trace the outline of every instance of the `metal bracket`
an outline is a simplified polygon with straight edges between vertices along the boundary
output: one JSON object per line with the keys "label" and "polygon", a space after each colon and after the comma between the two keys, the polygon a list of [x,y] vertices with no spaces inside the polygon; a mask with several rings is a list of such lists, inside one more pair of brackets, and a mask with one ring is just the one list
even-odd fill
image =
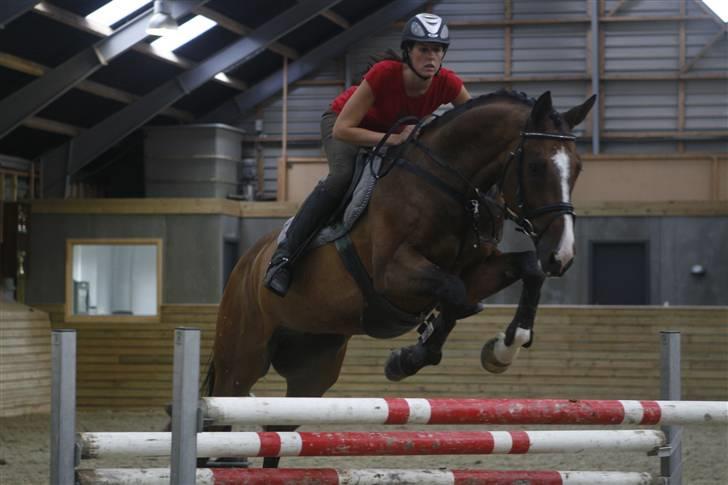
{"label": "metal bracket", "polygon": [[673,447],[669,445],[658,447],[652,450],[647,453],[648,456],[657,456],[663,458],[672,456],[673,451]]}
{"label": "metal bracket", "polygon": [[435,307],[425,316],[422,323],[418,326],[417,331],[420,334],[419,339],[422,343],[426,342],[434,332],[435,328],[434,323],[440,316],[441,312],[438,307]]}
{"label": "metal bracket", "polygon": [[76,467],[80,466],[81,462],[82,452],[82,446],[80,442],[75,442],[74,445],[74,466]]}

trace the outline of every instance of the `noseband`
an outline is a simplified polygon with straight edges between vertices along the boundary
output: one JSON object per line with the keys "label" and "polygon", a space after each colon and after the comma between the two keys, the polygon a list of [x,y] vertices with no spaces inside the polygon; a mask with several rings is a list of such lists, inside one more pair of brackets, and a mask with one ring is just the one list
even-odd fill
{"label": "noseband", "polygon": [[[506,161],[499,181],[497,184],[501,192],[508,169],[516,159],[517,169],[516,204],[517,211],[512,209],[506,201],[504,205],[506,216],[517,225],[519,230],[533,239],[535,244],[558,216],[568,214],[575,218],[574,206],[570,203],[563,202],[547,205],[534,209],[526,209],[524,195],[525,190],[524,177],[525,163],[523,145],[527,139],[550,139],[564,141],[576,141],[576,136],[572,134],[562,134],[539,132],[530,132],[522,131],[519,144],[515,151],[510,152],[509,157]],[[536,231],[531,219],[545,214],[552,214],[554,215],[540,232]]]}

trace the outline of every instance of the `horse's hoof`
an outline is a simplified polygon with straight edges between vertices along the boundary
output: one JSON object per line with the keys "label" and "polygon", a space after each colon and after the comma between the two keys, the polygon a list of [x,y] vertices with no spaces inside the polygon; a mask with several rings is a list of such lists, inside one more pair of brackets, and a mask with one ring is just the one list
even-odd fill
{"label": "horse's hoof", "polygon": [[385,365],[385,375],[388,380],[395,382],[401,381],[403,379],[408,376],[401,367],[402,349],[398,349],[391,352],[389,356]]}
{"label": "horse's hoof", "polygon": [[498,338],[493,338],[485,343],[481,351],[481,366],[487,371],[496,374],[504,373],[510,365],[510,363],[503,364],[496,359],[494,353],[494,349]]}

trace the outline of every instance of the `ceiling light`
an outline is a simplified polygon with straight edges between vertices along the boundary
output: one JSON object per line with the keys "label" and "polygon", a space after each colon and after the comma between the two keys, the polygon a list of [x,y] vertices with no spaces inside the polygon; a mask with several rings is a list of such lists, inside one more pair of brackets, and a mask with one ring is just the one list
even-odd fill
{"label": "ceiling light", "polygon": [[171,52],[194,39],[218,24],[210,19],[201,15],[197,15],[183,24],[174,32],[157,39],[150,44],[153,48]]}
{"label": "ceiling light", "polygon": [[171,15],[168,2],[164,0],[154,0],[154,13],[150,20],[146,30],[146,34],[157,36],[163,36],[171,33],[177,31],[177,23]]}
{"label": "ceiling light", "polygon": [[136,11],[148,4],[151,3],[151,0],[112,0],[86,16],[86,19],[92,22],[110,26],[121,20]]}

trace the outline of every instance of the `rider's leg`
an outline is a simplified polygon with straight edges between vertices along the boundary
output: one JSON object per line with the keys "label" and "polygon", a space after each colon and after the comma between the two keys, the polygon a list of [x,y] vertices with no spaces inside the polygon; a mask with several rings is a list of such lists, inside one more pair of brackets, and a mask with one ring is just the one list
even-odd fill
{"label": "rider's leg", "polygon": [[335,211],[352,178],[354,167],[354,160],[358,151],[357,147],[333,138],[332,133],[337,114],[327,111],[321,118],[321,132],[323,144],[329,163],[329,174],[326,179],[319,183],[313,191],[303,203],[288,229],[286,236],[273,255],[264,280],[264,285],[279,296],[284,296],[290,286],[292,265],[295,260],[303,251],[310,240]]}

